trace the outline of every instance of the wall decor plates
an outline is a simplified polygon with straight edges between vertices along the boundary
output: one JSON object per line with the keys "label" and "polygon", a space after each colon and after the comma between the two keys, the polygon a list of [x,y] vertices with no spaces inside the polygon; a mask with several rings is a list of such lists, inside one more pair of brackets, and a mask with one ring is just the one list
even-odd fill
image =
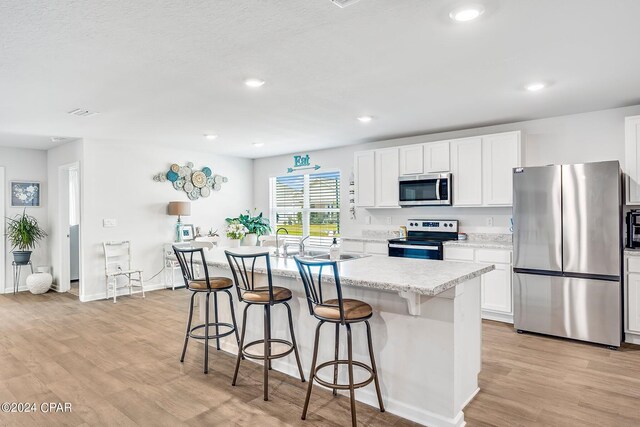
{"label": "wall decor plates", "polygon": [[195,186],[199,188],[205,187],[207,183],[207,179],[205,174],[201,171],[197,171],[195,172],[194,172],[191,179],[194,185]]}
{"label": "wall decor plates", "polygon": [[179,177],[177,173],[171,170],[167,172],[166,177],[170,182],[175,182]]}
{"label": "wall decor plates", "polygon": [[188,162],[182,166],[176,163],[171,164],[166,172],[160,172],[153,176],[153,180],[157,182],[163,182],[170,181],[175,190],[184,192],[190,200],[196,200],[200,198],[205,198],[210,196],[212,191],[220,191],[222,187],[222,183],[228,182],[228,178],[217,174],[214,175],[212,168],[208,166],[204,166],[200,169],[194,169],[194,162]]}

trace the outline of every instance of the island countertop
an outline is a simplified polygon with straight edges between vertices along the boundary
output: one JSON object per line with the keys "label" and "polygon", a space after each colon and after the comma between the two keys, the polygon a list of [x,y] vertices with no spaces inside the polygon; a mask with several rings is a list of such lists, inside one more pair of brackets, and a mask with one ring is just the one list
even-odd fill
{"label": "island countertop", "polygon": [[[366,257],[339,262],[339,269],[341,284],[347,286],[363,287],[398,292],[409,292],[421,295],[435,296],[457,285],[494,270],[494,265],[451,261],[414,259],[383,256],[379,255],[371,255]],[[205,252],[207,264],[213,267],[230,269],[224,252],[225,249],[242,254],[263,253],[269,248],[253,247],[241,247],[239,248],[214,248]],[[293,278],[299,278],[299,273],[294,259],[270,256],[272,275]],[[255,273],[262,273],[266,271],[265,262],[256,263]],[[330,274],[325,280],[332,281]]]}

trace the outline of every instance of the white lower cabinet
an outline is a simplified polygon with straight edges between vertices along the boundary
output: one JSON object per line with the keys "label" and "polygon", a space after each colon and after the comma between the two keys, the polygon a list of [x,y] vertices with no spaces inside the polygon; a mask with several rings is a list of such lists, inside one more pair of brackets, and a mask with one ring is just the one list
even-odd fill
{"label": "white lower cabinet", "polygon": [[362,241],[354,240],[348,240],[341,243],[341,248],[342,252],[351,253],[359,253],[371,255],[388,255],[388,246],[387,242]]}
{"label": "white lower cabinet", "polygon": [[511,251],[502,249],[492,249],[461,247],[444,247],[444,260],[495,264],[495,270],[481,276],[481,306],[483,319],[495,320],[509,323],[513,323],[512,270]]}
{"label": "white lower cabinet", "polygon": [[623,310],[625,314],[624,319],[625,337],[625,341],[631,343],[640,344],[640,257],[632,256],[625,256],[625,286]]}

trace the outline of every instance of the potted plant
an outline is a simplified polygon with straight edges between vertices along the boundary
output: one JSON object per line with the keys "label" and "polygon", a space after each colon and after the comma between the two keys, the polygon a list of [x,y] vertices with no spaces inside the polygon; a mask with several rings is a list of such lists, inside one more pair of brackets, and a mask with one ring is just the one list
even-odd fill
{"label": "potted plant", "polygon": [[259,236],[267,234],[271,232],[271,228],[269,219],[265,218],[261,212],[257,215],[253,214],[247,209],[246,214],[242,214],[235,218],[228,218],[225,220],[229,223],[234,222],[238,222],[243,225],[247,230],[242,243],[247,246],[254,246],[257,244]]}
{"label": "potted plant", "polygon": [[230,240],[229,247],[236,247],[240,246],[240,242],[242,238],[246,235],[247,230],[245,226],[238,221],[232,221],[228,223],[226,233],[227,238]]}
{"label": "potted plant", "polygon": [[13,218],[6,218],[7,222],[7,236],[12,246],[12,251],[14,256],[14,260],[17,265],[25,265],[29,263],[32,251],[38,244],[40,240],[47,236],[46,232],[40,227],[36,218],[26,214],[26,209],[21,215],[17,215]]}

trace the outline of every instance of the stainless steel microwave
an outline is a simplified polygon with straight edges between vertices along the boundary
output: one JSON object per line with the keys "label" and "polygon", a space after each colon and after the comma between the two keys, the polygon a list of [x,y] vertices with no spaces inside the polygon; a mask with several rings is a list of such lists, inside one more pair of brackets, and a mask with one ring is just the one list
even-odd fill
{"label": "stainless steel microwave", "polygon": [[408,176],[399,177],[399,205],[405,207],[417,206],[444,205],[452,205],[452,199],[451,194],[452,192],[451,173]]}

